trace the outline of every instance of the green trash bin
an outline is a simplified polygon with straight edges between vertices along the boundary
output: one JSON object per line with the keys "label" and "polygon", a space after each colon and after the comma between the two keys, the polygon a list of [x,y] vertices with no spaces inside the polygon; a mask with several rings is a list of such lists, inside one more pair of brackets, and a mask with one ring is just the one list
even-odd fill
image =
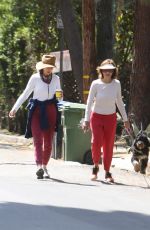
{"label": "green trash bin", "polygon": [[80,126],[80,121],[84,116],[86,104],[72,103],[67,103],[63,105],[62,109],[62,113],[61,118],[62,116],[63,136],[62,150],[63,152],[63,159],[66,161],[74,161],[82,163],[87,163],[83,161],[86,153],[90,151],[91,147],[91,132],[84,133]]}

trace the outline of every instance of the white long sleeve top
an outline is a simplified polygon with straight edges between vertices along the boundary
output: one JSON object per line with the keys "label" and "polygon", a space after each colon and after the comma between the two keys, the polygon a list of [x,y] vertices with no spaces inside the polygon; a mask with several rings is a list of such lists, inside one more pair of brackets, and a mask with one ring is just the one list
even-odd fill
{"label": "white long sleeve top", "polygon": [[97,79],[92,82],[89,93],[87,101],[87,104],[85,114],[85,121],[89,121],[90,119],[90,117],[91,111],[99,114],[106,115],[112,114],[116,112],[116,104],[124,121],[127,121],[127,116],[124,105],[122,100],[121,89],[120,81],[115,79],[113,79],[111,83],[104,83],[101,79]]}
{"label": "white long sleeve top", "polygon": [[17,111],[24,102],[25,102],[32,92],[33,92],[33,99],[38,99],[39,101],[43,101],[48,100],[53,98],[55,93],[56,89],[61,89],[60,82],[60,80],[58,76],[54,74],[52,74],[52,79],[50,83],[50,84],[45,83],[41,78],[40,74],[38,73],[34,73],[29,80],[25,89],[21,95],[19,97],[13,107],[12,110],[16,110]]}

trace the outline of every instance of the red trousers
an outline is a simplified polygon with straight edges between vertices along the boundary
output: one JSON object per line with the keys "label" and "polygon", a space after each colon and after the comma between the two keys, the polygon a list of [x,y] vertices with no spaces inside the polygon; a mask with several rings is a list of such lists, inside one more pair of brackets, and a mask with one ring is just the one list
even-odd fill
{"label": "red trousers", "polygon": [[40,125],[40,111],[39,107],[36,108],[33,114],[31,123],[31,127],[32,131],[33,139],[35,150],[35,160],[37,165],[47,165],[51,155],[52,146],[53,136],[55,131],[56,119],[56,115],[57,113],[56,108],[54,104],[49,104],[46,109],[48,120],[48,121],[50,125],[48,129],[46,130],[41,130]]}
{"label": "red trousers", "polygon": [[116,113],[108,115],[103,115],[95,113],[92,113],[91,116],[90,121],[90,125],[92,133],[91,147],[93,163],[97,165],[98,164],[99,164],[101,153],[101,146],[103,149],[103,159],[104,169],[105,171],[109,171],[111,164],[113,153],[113,149],[115,137],[116,129]]}

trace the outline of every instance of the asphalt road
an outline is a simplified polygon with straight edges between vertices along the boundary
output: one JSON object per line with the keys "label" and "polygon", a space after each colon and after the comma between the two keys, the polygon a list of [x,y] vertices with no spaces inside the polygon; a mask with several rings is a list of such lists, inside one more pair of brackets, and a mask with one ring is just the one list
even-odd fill
{"label": "asphalt road", "polygon": [[51,179],[37,180],[35,174],[36,169],[33,158],[33,150],[24,150],[20,148],[16,148],[11,145],[1,144],[0,147],[0,230],[48,230],[110,230],[134,230],[146,230],[150,228],[150,177],[144,177],[127,169],[123,169],[119,168],[120,163],[111,169],[115,178],[116,183],[114,185],[106,184],[104,180],[104,172],[102,166],[99,175],[99,180],[95,182],[89,180],[91,172],[91,166],[83,165],[73,162],[66,162],[59,160],[51,160],[48,167],[51,175]]}

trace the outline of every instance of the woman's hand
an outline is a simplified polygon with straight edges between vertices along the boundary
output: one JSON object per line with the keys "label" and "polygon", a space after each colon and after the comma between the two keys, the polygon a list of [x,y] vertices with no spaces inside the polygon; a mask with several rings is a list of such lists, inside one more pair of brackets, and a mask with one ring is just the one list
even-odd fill
{"label": "woman's hand", "polygon": [[82,129],[83,127],[84,132],[87,132],[89,130],[90,126],[90,122],[88,121],[84,121],[83,124]]}
{"label": "woman's hand", "polygon": [[128,130],[130,130],[130,125],[129,121],[125,121],[124,123],[124,127]]}
{"label": "woman's hand", "polygon": [[11,110],[9,113],[9,117],[12,118],[14,118],[16,113],[16,110]]}

